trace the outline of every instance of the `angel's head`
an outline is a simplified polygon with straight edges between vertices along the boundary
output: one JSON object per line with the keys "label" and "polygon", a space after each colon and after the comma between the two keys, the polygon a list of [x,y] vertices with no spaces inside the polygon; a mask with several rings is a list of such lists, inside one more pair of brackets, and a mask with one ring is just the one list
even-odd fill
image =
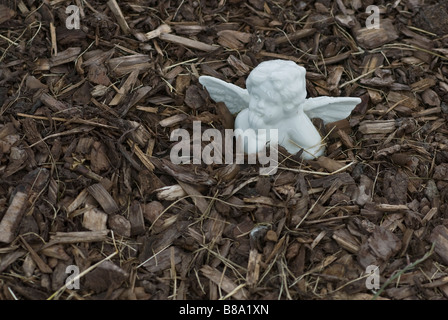
{"label": "angel's head", "polygon": [[294,113],[297,113],[301,105],[306,100],[306,82],[305,78],[306,70],[295,63],[291,61],[279,60],[271,60],[259,64],[250,74],[247,80],[246,86],[250,96],[249,109],[251,112],[251,117],[253,121],[260,122],[267,124],[273,124],[277,123],[282,119],[290,116]]}

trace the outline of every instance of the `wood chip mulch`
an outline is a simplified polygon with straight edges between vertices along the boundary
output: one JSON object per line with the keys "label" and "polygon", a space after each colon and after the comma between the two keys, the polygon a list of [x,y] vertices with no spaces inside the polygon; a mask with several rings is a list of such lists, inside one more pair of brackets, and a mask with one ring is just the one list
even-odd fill
{"label": "wood chip mulch", "polygon": [[[168,1],[28,0],[0,1],[0,299],[132,299],[136,300],[297,299],[448,299],[448,123],[448,6],[446,1],[398,1],[322,0],[318,1],[256,0],[174,0]],[[307,69],[307,96],[359,96],[363,100],[348,119],[324,126],[314,120],[327,140],[327,156],[307,162],[280,149],[279,169],[273,176],[259,176],[259,165],[239,164],[175,164],[170,161],[170,151],[177,141],[170,141],[170,133],[178,127],[192,132],[192,121],[201,121],[202,128],[231,129],[234,123],[224,104],[213,102],[198,81],[199,75],[210,75],[244,87],[247,76],[260,62],[272,59],[290,59]],[[378,5],[380,15],[379,28],[366,28],[366,5]],[[65,8],[75,4],[79,9],[79,29],[66,28],[72,13]],[[378,266],[378,287],[369,286],[369,266]]]}

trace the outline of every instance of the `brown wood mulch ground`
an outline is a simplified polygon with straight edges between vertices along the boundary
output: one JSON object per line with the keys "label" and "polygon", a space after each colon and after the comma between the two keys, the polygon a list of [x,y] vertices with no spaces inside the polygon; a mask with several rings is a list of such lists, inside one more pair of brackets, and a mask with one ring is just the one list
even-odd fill
{"label": "brown wood mulch ground", "polygon": [[[372,299],[446,299],[448,295],[448,230],[444,219],[448,216],[448,66],[448,3],[422,0],[382,1],[338,0],[302,1],[181,0],[163,1],[34,0],[2,1],[0,13],[0,299]],[[348,119],[324,127],[315,122],[327,139],[327,156],[308,162],[280,150],[279,169],[273,176],[259,176],[258,165],[175,165],[170,160],[170,132],[179,127],[192,131],[192,121],[202,121],[202,130],[232,128],[233,120],[222,103],[214,103],[197,80],[200,75],[214,76],[244,87],[246,76],[258,63],[271,59],[290,59],[306,67],[308,96],[359,96],[363,100]],[[66,29],[67,7],[74,4],[79,6],[80,29]],[[367,5],[380,7],[379,29],[366,29]],[[365,270],[372,265],[378,267],[380,288],[370,288],[368,282],[373,275]],[[78,286],[73,276],[73,268],[79,269]]]}

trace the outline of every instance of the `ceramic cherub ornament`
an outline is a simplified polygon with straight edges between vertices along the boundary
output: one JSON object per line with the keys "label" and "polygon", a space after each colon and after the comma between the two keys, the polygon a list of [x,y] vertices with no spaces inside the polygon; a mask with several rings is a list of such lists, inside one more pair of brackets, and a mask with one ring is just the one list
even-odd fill
{"label": "ceramic cherub ornament", "polygon": [[[200,76],[199,81],[207,90],[211,98],[217,102],[224,102],[232,114],[237,115],[234,128],[243,130],[252,129],[256,132],[264,128],[268,132],[272,129],[278,129],[278,144],[284,146],[289,153],[294,154],[303,149],[302,158],[307,159],[312,159],[323,155],[325,151],[325,145],[320,134],[311,121],[311,118],[321,118],[325,124],[347,118],[358,103],[362,102],[360,98],[352,97],[328,97],[306,98],[306,70],[292,61],[280,60],[273,60],[260,63],[248,76],[245,89],[210,76]],[[255,134],[244,139],[244,151],[249,154],[261,150],[259,141],[269,141],[269,137],[259,137]]]}

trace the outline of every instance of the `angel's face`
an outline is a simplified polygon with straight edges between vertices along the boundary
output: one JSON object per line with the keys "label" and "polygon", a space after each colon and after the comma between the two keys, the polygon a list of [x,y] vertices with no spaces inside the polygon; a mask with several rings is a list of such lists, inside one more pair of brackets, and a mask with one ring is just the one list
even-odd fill
{"label": "angel's face", "polygon": [[263,125],[276,124],[283,118],[285,117],[284,110],[279,99],[278,94],[275,93],[272,87],[267,84],[264,84],[258,87],[254,88],[249,91],[250,95],[249,108],[249,121],[254,125],[258,127]]}
{"label": "angel's face", "polygon": [[272,60],[274,61],[263,62],[252,71],[247,80],[247,89],[250,97],[249,106],[249,120],[252,126],[262,127],[267,125],[274,127],[281,124],[281,122],[293,116],[293,114],[299,112],[300,107],[306,98],[306,90],[305,69],[291,62]]}

